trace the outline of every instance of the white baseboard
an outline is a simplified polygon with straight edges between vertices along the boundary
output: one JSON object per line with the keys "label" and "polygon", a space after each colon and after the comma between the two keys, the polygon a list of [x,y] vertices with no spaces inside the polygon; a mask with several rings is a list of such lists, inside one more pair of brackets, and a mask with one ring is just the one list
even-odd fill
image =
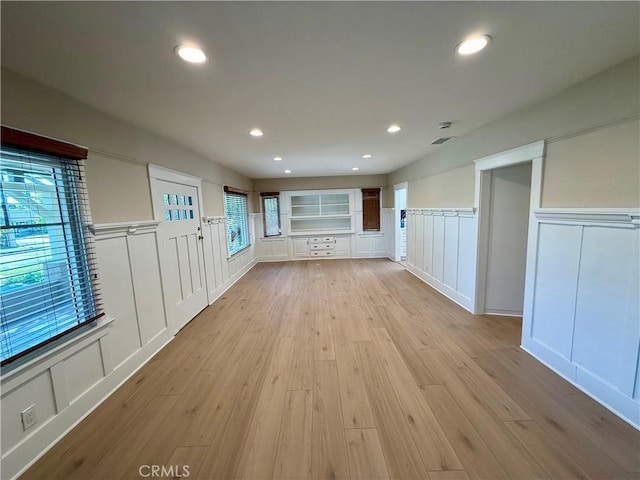
{"label": "white baseboard", "polygon": [[520,318],[524,317],[523,316],[523,312],[521,311],[498,310],[486,310],[486,308],[484,314],[496,316],[521,317]]}
{"label": "white baseboard", "polygon": [[473,313],[473,303],[471,299],[464,296],[450,287],[431,276],[413,266],[413,265],[407,263],[406,267],[408,271],[429,285],[433,288],[471,313]]}
{"label": "white baseboard", "polygon": [[216,301],[239,280],[252,268],[258,263],[258,260],[254,257],[250,262],[233,275],[228,283],[224,284],[219,288],[212,292],[213,300],[208,303],[211,305]]}
{"label": "white baseboard", "polygon": [[524,338],[521,348],[558,375],[578,389],[635,428],[640,430],[640,402],[630,398],[619,392],[612,386],[588,372],[573,364],[538,342],[530,339],[525,343]]}

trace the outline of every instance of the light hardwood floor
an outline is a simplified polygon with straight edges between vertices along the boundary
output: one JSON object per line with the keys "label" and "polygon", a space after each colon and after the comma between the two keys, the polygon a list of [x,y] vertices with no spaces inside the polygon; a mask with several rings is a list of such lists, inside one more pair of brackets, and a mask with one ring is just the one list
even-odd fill
{"label": "light hardwood floor", "polygon": [[174,474],[202,479],[387,479],[640,479],[640,433],[577,390],[519,349],[520,321],[516,318],[472,316],[389,260],[324,260],[257,265],[219,300],[187,325],[171,343],[23,475],[26,479],[101,479],[138,478],[153,471],[143,465],[163,466]]}

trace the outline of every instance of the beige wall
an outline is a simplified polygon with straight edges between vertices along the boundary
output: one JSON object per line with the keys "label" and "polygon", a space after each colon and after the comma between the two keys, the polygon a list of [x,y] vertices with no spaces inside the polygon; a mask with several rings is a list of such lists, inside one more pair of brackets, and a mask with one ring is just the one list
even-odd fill
{"label": "beige wall", "polygon": [[[91,153],[87,163],[102,162],[102,165],[89,165],[87,175],[93,219],[95,223],[141,220],[141,215],[148,215],[147,219],[152,218],[146,164],[152,163],[202,178],[209,185],[203,189],[205,215],[223,215],[221,185],[230,185],[251,191],[252,180],[213,161],[165,139],[135,127],[5,68],[2,68],[2,124],[88,147]],[[134,167],[135,163],[139,163],[146,174],[142,177],[140,168]],[[148,204],[144,206],[137,204],[146,196]],[[118,161],[117,157],[124,157],[125,161]],[[96,154],[103,151],[106,155]],[[212,192],[219,191],[217,196]]]}
{"label": "beige wall", "polygon": [[393,187],[387,187],[388,183],[388,175],[348,175],[346,176],[308,177],[257,179],[253,181],[253,189],[256,194],[254,198],[253,211],[260,212],[259,199],[259,192],[307,190],[334,189],[371,188],[382,187],[382,200],[381,205],[384,209],[393,207]]}
{"label": "beige wall", "polygon": [[281,191],[310,190],[327,189],[352,188],[374,188],[388,185],[388,175],[352,175],[350,176],[305,177],[285,178],[259,179],[254,180],[253,185],[254,192]]}
{"label": "beige wall", "polygon": [[222,185],[212,183],[207,181],[202,181],[202,191],[204,210],[204,216],[211,216],[224,215],[224,206]]}
{"label": "beige wall", "polygon": [[587,133],[552,142],[547,145],[542,198],[542,207],[640,207],[640,121],[636,119],[612,125]]}
{"label": "beige wall", "polygon": [[124,220],[147,220],[153,218],[153,213],[147,167],[143,164],[123,161],[98,153],[90,152],[86,164],[87,187],[91,209],[92,218],[95,223],[112,223]]}
{"label": "beige wall", "polygon": [[417,180],[409,183],[407,204],[411,207],[419,207],[423,208],[438,207],[473,207],[474,198],[475,168],[473,164]]}
{"label": "beige wall", "polygon": [[[427,206],[414,202],[423,200],[422,195],[414,196],[411,192],[413,184],[430,176],[471,164],[473,160],[543,139],[551,141],[569,134],[590,130],[636,115],[640,110],[640,60],[635,57],[567,89],[556,95],[483,127],[442,147],[426,157],[388,175],[390,185],[409,180],[409,207],[422,207]],[[609,177],[628,176],[628,171],[611,170],[607,173]],[[453,185],[441,185],[443,191],[457,186]],[[598,198],[608,195],[602,191]],[[415,188],[421,187],[419,182]]]}

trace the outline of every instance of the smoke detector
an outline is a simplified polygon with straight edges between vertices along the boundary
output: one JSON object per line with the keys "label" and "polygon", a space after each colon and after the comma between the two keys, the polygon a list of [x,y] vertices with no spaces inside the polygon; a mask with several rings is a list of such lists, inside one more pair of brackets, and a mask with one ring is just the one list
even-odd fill
{"label": "smoke detector", "polygon": [[450,122],[442,122],[438,124],[438,128],[441,129],[446,129],[451,127],[452,123]]}

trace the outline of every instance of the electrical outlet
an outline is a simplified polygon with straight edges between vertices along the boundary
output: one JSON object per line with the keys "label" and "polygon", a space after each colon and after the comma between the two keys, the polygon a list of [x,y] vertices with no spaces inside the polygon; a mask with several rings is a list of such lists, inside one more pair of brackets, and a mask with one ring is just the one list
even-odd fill
{"label": "electrical outlet", "polygon": [[38,421],[37,420],[35,406],[35,404],[30,406],[21,412],[22,423],[23,425],[23,430],[26,430]]}

